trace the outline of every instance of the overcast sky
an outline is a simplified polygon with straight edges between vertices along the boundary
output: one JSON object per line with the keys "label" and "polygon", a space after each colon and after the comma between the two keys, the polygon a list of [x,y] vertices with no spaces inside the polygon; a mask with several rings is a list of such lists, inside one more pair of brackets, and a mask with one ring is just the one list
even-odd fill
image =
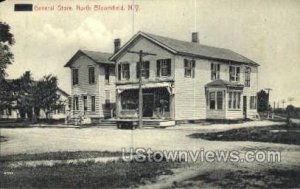
{"label": "overcast sky", "polygon": [[300,107],[300,0],[294,0],[250,0],[195,0],[184,1],[180,0],[154,0],[134,1],[138,6],[139,10],[135,12],[129,11],[69,11],[61,12],[57,10],[51,11],[13,12],[14,2],[31,2],[35,5],[44,6],[72,5],[74,10],[76,5],[124,5],[126,9],[133,1],[128,0],[114,1],[103,0],[93,1],[86,0],[76,1],[53,0],[45,1],[14,1],[10,0],[0,3],[0,20],[6,22],[11,26],[16,42],[12,49],[15,56],[15,61],[8,69],[9,79],[18,77],[27,70],[31,71],[36,80],[47,74],[52,74],[58,77],[60,87],[70,93],[70,71],[64,65],[78,49],[83,49],[109,52],[113,52],[113,38],[121,38],[122,45],[134,34],[139,30],[178,39],[191,41],[191,32],[199,32],[200,43],[208,45],[230,49],[247,57],[259,63],[259,89],[272,88],[270,100],[277,101],[291,97],[297,99],[292,103]]}

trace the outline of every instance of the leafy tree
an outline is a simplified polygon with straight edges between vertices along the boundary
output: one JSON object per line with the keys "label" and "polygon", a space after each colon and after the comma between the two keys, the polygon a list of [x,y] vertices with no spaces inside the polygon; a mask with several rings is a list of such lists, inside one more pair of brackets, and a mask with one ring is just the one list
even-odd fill
{"label": "leafy tree", "polygon": [[17,108],[19,109],[21,117],[24,118],[26,113],[27,113],[28,117],[31,118],[33,109],[35,105],[34,97],[36,89],[35,84],[36,86],[36,82],[34,82],[31,75],[32,75],[30,71],[26,71],[19,79],[15,80],[14,84],[14,88],[17,101]]}
{"label": "leafy tree", "polygon": [[0,78],[4,78],[4,77],[6,74],[5,70],[7,67],[7,65],[12,63],[14,58],[14,56],[10,49],[11,47],[15,42],[13,34],[10,31],[10,26],[7,24],[3,22],[0,22]]}
{"label": "leafy tree", "polygon": [[58,88],[57,83],[57,77],[50,75],[46,75],[39,81],[38,81],[36,86],[34,95],[35,105],[36,107],[41,109],[44,110],[48,118],[50,112],[55,109],[56,109],[59,104],[58,105],[58,101],[60,97],[57,93]]}
{"label": "leafy tree", "polygon": [[13,92],[11,89],[11,85],[5,80],[4,76],[6,75],[5,70],[7,67],[7,65],[12,63],[14,57],[10,50],[10,47],[15,43],[13,34],[10,32],[10,28],[8,24],[1,22],[0,23],[0,111],[4,110],[2,109],[10,108],[13,101],[13,95],[12,97]]}
{"label": "leafy tree", "polygon": [[269,109],[268,98],[269,98],[267,92],[264,90],[262,90],[257,93],[258,103],[258,111],[261,112],[267,111]]}

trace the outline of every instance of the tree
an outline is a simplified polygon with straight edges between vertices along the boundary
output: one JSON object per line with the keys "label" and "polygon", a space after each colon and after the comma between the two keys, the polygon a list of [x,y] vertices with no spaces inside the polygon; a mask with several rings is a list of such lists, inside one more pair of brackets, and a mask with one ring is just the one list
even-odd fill
{"label": "tree", "polygon": [[6,74],[5,69],[6,69],[8,64],[12,64],[14,57],[13,53],[11,51],[11,47],[15,42],[13,34],[10,31],[10,26],[7,24],[3,22],[0,22],[0,79],[3,79]]}
{"label": "tree", "polygon": [[57,93],[58,88],[57,83],[57,77],[50,75],[46,75],[48,76],[44,76],[40,81],[38,81],[36,86],[34,95],[35,103],[35,107],[39,108],[45,111],[47,118],[48,118],[50,112],[55,109],[56,109],[58,105],[59,107],[58,100],[60,97]]}
{"label": "tree", "polygon": [[257,93],[258,105],[258,111],[261,112],[267,111],[269,108],[268,99],[268,95],[266,91],[264,90],[262,90]]}

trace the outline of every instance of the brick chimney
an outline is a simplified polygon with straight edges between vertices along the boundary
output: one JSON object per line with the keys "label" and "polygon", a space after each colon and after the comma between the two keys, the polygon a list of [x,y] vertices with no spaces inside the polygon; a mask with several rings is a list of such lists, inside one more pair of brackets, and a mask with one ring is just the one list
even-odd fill
{"label": "brick chimney", "polygon": [[193,32],[192,35],[192,42],[195,43],[199,43],[199,41],[198,32]]}
{"label": "brick chimney", "polygon": [[118,39],[114,39],[114,53],[115,53],[119,50],[121,45],[121,41],[120,38],[116,38]]}

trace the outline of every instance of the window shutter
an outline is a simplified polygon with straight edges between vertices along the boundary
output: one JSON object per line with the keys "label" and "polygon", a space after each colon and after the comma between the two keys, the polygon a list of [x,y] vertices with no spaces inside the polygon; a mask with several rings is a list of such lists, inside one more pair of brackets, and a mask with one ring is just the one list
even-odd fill
{"label": "window shutter", "polygon": [[157,77],[161,76],[160,75],[160,62],[161,61],[157,60]]}
{"label": "window shutter", "polygon": [[121,80],[121,64],[118,64],[118,79]]}
{"label": "window shutter", "polygon": [[171,76],[171,59],[167,59],[167,70],[168,72],[167,71],[168,76]]}
{"label": "window shutter", "polygon": [[145,77],[148,78],[149,78],[150,67],[150,63],[151,62],[148,61],[144,62],[144,68],[146,73],[144,74],[146,74]]}
{"label": "window shutter", "polygon": [[195,60],[192,60],[192,76],[194,79],[195,75]]}
{"label": "window shutter", "polygon": [[140,63],[138,61],[136,64],[136,78],[139,78],[140,72]]}
{"label": "window shutter", "polygon": [[184,67],[187,68],[188,66],[188,60],[186,59],[184,59]]}

